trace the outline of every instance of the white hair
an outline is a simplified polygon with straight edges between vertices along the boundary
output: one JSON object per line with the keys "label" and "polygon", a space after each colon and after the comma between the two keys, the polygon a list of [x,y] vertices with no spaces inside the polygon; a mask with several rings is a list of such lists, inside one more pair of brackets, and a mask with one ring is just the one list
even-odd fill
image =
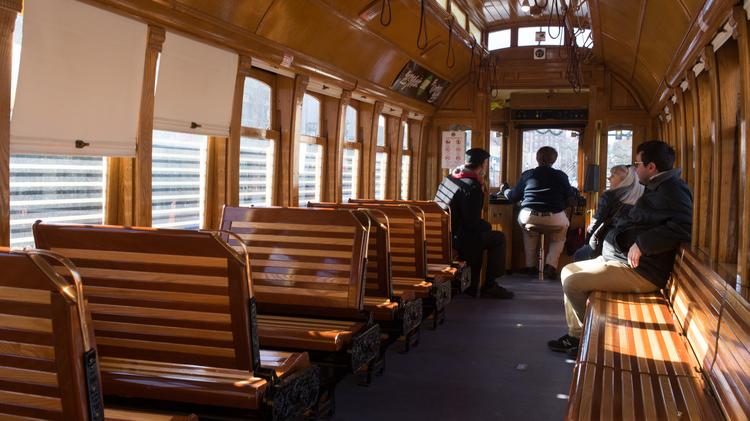
{"label": "white hair", "polygon": [[632,205],[641,197],[644,191],[644,186],[639,182],[637,174],[633,166],[618,165],[612,168],[612,172],[619,171],[625,172],[626,175],[618,187],[612,189],[618,198],[623,204]]}

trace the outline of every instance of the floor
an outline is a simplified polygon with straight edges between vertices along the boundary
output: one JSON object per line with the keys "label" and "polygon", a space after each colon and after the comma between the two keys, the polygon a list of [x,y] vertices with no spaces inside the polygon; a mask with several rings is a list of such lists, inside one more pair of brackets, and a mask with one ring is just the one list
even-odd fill
{"label": "floor", "polygon": [[565,355],[548,351],[545,341],[565,334],[560,282],[539,281],[529,277],[506,276],[497,281],[517,294],[513,300],[476,299],[463,296],[455,297],[447,311],[446,322],[435,331],[423,329],[421,343],[408,354],[399,354],[399,343],[388,350],[386,372],[367,387],[359,386],[351,375],[337,387],[335,420],[530,420],[559,420],[563,418],[574,364]]}

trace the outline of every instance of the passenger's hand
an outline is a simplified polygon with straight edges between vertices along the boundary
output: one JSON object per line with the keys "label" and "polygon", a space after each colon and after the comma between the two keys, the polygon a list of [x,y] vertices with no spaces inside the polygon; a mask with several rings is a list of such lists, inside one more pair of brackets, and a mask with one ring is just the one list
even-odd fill
{"label": "passenger's hand", "polygon": [[636,268],[639,264],[640,257],[642,256],[642,253],[640,249],[637,244],[638,243],[634,243],[631,247],[628,253],[628,262],[632,268]]}

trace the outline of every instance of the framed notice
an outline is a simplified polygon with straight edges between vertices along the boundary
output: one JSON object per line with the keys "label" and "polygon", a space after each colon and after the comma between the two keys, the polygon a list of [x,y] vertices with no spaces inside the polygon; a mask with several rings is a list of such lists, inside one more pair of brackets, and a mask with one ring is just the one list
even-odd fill
{"label": "framed notice", "polygon": [[391,89],[404,95],[424,101],[430,104],[435,104],[440,98],[448,86],[449,82],[435,75],[412,60],[406,64],[390,87]]}
{"label": "framed notice", "polygon": [[442,161],[441,168],[446,169],[451,169],[464,164],[465,158],[466,132],[462,131],[444,131],[442,134]]}

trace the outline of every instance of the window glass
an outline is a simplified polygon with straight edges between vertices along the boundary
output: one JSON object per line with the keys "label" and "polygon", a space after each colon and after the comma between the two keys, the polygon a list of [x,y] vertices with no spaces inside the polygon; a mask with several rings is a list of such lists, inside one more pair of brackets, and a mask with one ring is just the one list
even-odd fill
{"label": "window glass", "polygon": [[466,140],[465,145],[465,149],[468,150],[472,148],[472,131],[470,130],[465,130],[465,136]]}
{"label": "window glass", "polygon": [[435,2],[445,10],[447,10],[447,8],[448,0],[434,0]]}
{"label": "window glass", "polygon": [[10,159],[10,247],[34,246],[32,226],[37,219],[48,223],[102,224],[103,219],[106,165],[103,157],[29,155],[13,155]]}
{"label": "window glass", "polygon": [[250,77],[246,77],[244,86],[242,112],[242,126],[247,127],[263,129],[271,129],[271,87],[265,83]]}
{"label": "window glass", "polygon": [[316,98],[306,93],[303,98],[300,134],[311,136],[319,136],[320,122],[320,101]]}
{"label": "window glass", "polygon": [[537,150],[543,146],[550,146],[556,149],[558,157],[552,167],[561,170],[567,174],[571,185],[575,188],[578,184],[577,176],[578,174],[578,150],[579,132],[570,130],[542,129],[540,130],[527,130],[523,132],[523,166],[522,171],[537,167],[536,154]]}
{"label": "window glass", "polygon": [[383,152],[379,152],[376,154],[375,177],[375,199],[381,200],[385,198],[386,182],[387,167],[388,159],[388,154]]}
{"label": "window glass", "polygon": [[351,148],[343,148],[343,155],[342,180],[342,201],[346,202],[351,198],[358,198],[358,183],[359,161],[359,150]]}
{"label": "window glass", "polygon": [[[609,130],[607,138],[607,152],[606,175],[609,176],[611,168],[617,165],[630,165],[633,161],[632,151],[633,141],[633,134],[632,130],[616,129],[618,130]],[[609,188],[609,181],[607,178],[607,188]]]}
{"label": "window glass", "polygon": [[[564,44],[564,32],[562,27],[550,27],[544,26],[542,27],[526,27],[518,28],[518,46],[535,46],[539,45],[544,46],[559,46]],[[536,41],[536,32],[544,32],[546,39],[540,42]]]}
{"label": "window glass", "polygon": [[260,205],[269,206],[272,204],[274,156],[274,144],[273,140],[242,137],[240,145],[240,170],[239,193],[239,202],[241,206]]}
{"label": "window glass", "polygon": [[157,227],[187,229],[197,229],[201,227],[203,219],[205,195],[205,176],[207,136],[163,131],[153,131],[152,194],[152,226]]}
{"label": "window glass", "polygon": [[455,2],[451,4],[451,14],[454,16],[456,25],[466,29],[466,15],[458,6]]}
{"label": "window glass", "polygon": [[386,120],[384,116],[380,115],[378,118],[377,141],[377,146],[385,146],[386,124]]}
{"label": "window glass", "polygon": [[593,40],[590,29],[575,28],[574,32],[576,37],[576,42],[579,47],[593,48]]}
{"label": "window glass", "polygon": [[323,150],[322,145],[305,143],[300,143],[299,154],[299,198],[298,202],[299,206],[306,206],[308,201],[316,202],[320,201],[321,178],[322,168],[322,154]]}
{"label": "window glass", "polygon": [[503,143],[502,133],[497,131],[490,131],[490,152],[489,175],[490,187],[500,187],[502,181],[502,153]]}
{"label": "window glass", "polygon": [[404,122],[403,127],[403,132],[402,149],[405,150],[410,150],[409,133],[409,124]]}
{"label": "window glass", "polygon": [[346,107],[345,122],[345,127],[344,140],[351,142],[357,142],[357,110],[352,106],[350,105]]}
{"label": "window glass", "polygon": [[488,34],[488,48],[490,51],[507,48],[511,47],[511,31],[512,30],[508,29],[492,32]]}
{"label": "window glass", "polygon": [[408,200],[409,196],[410,169],[411,159],[411,155],[402,155],[401,178],[401,183],[400,200]]}
{"label": "window glass", "polygon": [[482,35],[481,31],[473,22],[469,21],[468,25],[470,34],[474,37],[475,41],[480,44],[482,43]]}

